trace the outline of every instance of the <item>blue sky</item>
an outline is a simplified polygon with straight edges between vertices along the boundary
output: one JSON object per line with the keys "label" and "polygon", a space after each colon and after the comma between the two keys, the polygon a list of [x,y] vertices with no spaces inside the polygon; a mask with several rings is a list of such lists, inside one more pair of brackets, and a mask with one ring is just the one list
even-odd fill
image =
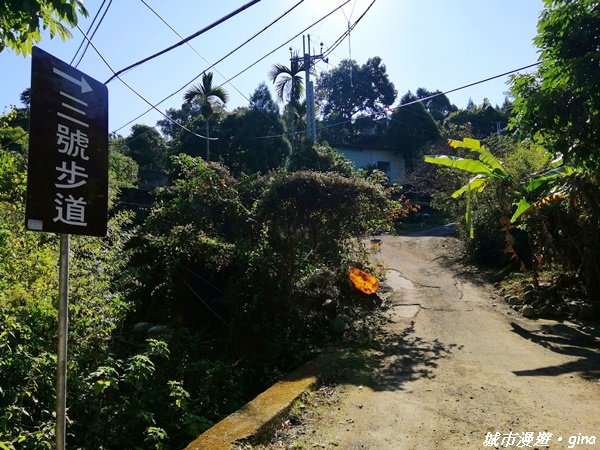
{"label": "blue sky", "polygon": [[[362,65],[372,56],[380,56],[400,96],[409,90],[414,91],[419,87],[444,91],[537,62],[538,54],[533,44],[538,16],[542,9],[542,0],[376,0],[347,40],[330,54],[329,63],[317,63],[317,72],[330,69],[349,56]],[[300,0],[264,0],[190,42],[195,51],[186,45],[126,73],[123,78],[148,100],[155,103],[182,86],[209,66],[216,61],[296,4]],[[180,39],[139,0],[114,0],[92,42],[116,71],[175,43]],[[241,71],[344,2],[346,0],[304,0],[291,13],[213,69],[215,82],[219,84]],[[211,0],[144,0],[184,37],[194,33],[248,2],[244,0],[215,1]],[[268,82],[268,69],[275,63],[289,64],[289,47],[302,50],[301,35],[223,87],[231,94],[227,110],[247,105],[249,97],[261,81]],[[5,112],[13,104],[19,104],[19,94],[30,85],[30,60],[6,50],[0,54],[0,112]],[[350,0],[343,8],[306,32],[315,44],[322,42],[326,50],[366,9],[373,0]],[[109,128],[112,132],[149,108],[117,79],[109,83]],[[478,104],[486,97],[494,104],[502,104],[507,88],[506,77],[450,94],[449,99],[458,106],[463,108],[471,97]],[[83,37],[75,28],[71,41],[50,40],[46,35],[39,47],[67,62],[71,61]],[[105,83],[112,74],[90,46],[78,69]],[[80,27],[86,31],[101,2],[97,0],[85,2],[91,17],[80,21]],[[155,110],[136,121],[153,126],[162,117]],[[182,105],[182,92],[159,106],[161,110]],[[118,131],[123,135],[129,134],[130,125]]]}

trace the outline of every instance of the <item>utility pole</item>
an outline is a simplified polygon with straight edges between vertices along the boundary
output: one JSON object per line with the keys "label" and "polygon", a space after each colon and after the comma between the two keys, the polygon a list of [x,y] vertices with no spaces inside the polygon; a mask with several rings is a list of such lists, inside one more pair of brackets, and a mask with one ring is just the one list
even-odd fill
{"label": "utility pole", "polygon": [[310,71],[315,62],[321,59],[328,63],[328,60],[323,58],[322,49],[323,44],[321,42],[321,50],[319,55],[310,55],[311,48],[310,39],[310,35],[307,35],[308,46],[307,47],[305,37],[303,36],[303,57],[292,57],[290,62],[298,62],[302,61],[305,71],[306,97],[306,138],[314,142],[316,138],[315,108],[314,89],[313,83],[310,79]]}

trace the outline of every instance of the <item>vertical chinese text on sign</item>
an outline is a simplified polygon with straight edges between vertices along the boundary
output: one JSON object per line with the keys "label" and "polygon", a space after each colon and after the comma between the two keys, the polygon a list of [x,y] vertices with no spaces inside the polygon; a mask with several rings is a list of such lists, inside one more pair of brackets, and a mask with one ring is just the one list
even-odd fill
{"label": "vertical chinese text on sign", "polygon": [[26,214],[26,226],[28,230],[82,235],[105,236],[107,225],[108,186],[108,92],[106,86],[40,49],[34,46],[32,63],[30,138]]}

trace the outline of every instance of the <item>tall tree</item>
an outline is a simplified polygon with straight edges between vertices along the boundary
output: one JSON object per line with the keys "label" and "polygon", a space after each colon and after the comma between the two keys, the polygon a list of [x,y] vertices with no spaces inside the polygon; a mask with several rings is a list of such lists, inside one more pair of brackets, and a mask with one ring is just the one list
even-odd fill
{"label": "tall tree", "polygon": [[166,176],[169,152],[166,141],[155,128],[145,125],[137,124],[132,126],[132,134],[122,143],[125,147],[124,154],[133,159],[139,167],[139,182],[141,189],[149,192],[162,185],[167,181]]}
{"label": "tall tree", "polygon": [[545,7],[540,16],[537,35],[533,41],[540,50],[540,65],[536,73],[516,76],[512,78],[514,101],[512,122],[517,131],[563,159],[577,171],[561,183],[563,187],[558,186],[569,200],[559,208],[546,212],[546,220],[529,229],[534,232],[543,228],[542,241],[549,244],[545,247],[557,250],[559,260],[567,268],[573,271],[574,279],[583,282],[589,300],[597,302],[600,297],[600,73],[600,5],[597,0],[545,0]]}
{"label": "tall tree", "polygon": [[305,69],[304,65],[299,58],[299,52],[293,52],[289,67],[282,64],[274,64],[269,73],[269,78],[275,86],[276,98],[283,103],[287,100],[287,104],[284,108],[284,115],[286,124],[292,138],[292,142],[302,141],[302,136],[296,133],[297,109],[301,98],[304,93],[304,80],[301,74]]}
{"label": "tall tree", "polygon": [[415,103],[405,106],[401,106],[414,101],[418,98],[409,91],[400,99],[400,105],[394,111],[391,117],[391,122],[388,131],[387,140],[389,146],[402,152],[405,158],[407,171],[414,170],[415,160],[421,151],[429,144],[440,138],[440,133],[435,121],[425,108],[422,103]]}
{"label": "tall tree", "polygon": [[136,161],[141,168],[146,168],[156,170],[165,170],[168,156],[167,151],[167,146],[165,140],[155,128],[145,125],[137,124],[132,126],[132,133],[124,142],[128,150],[126,154]]}
{"label": "tall tree", "polygon": [[275,102],[274,102],[268,87],[265,82],[261,82],[258,86],[255,91],[251,96],[249,105],[250,109],[265,113],[265,115],[279,117],[279,109]]}
{"label": "tall tree", "polygon": [[[239,108],[228,114],[220,124],[222,133],[225,138],[218,141],[215,146],[220,160],[236,175],[242,172],[247,174],[259,172],[264,173],[278,167],[282,167],[291,152],[291,148],[289,140],[281,134],[285,131],[285,125],[266,83],[262,82],[251,95],[248,108]],[[272,136],[266,140],[265,136]]]}
{"label": "tall tree", "polygon": [[[441,122],[452,112],[457,111],[457,107],[451,103],[447,96],[438,90],[434,91],[429,91],[424,88],[418,88],[416,92],[416,97],[419,99],[424,99],[429,98],[423,102],[426,109],[436,121]],[[436,96],[430,99],[432,96]]]}
{"label": "tall tree", "polygon": [[[265,173],[269,171],[283,166],[291,151],[290,141],[281,133],[285,128],[283,121],[279,115],[272,115],[261,110],[253,108],[239,108],[229,114],[221,123],[221,133],[227,137],[216,142],[213,153],[230,169],[232,173],[237,175],[242,172],[247,174],[259,172]],[[268,138],[264,136],[273,136]]]}
{"label": "tall tree", "polygon": [[336,116],[343,120],[352,120],[358,115],[369,115],[378,118],[385,116],[389,107],[396,99],[397,93],[393,84],[389,79],[385,67],[380,57],[375,57],[368,60],[364,65],[360,66],[353,60],[343,60],[338,66],[327,72],[322,73],[318,80],[316,90],[321,114],[324,120]]}
{"label": "tall tree", "polygon": [[316,93],[320,114],[325,126],[321,134],[321,138],[333,142],[339,142],[354,141],[359,138],[360,128],[354,121],[361,116],[368,116],[375,120],[386,117],[390,107],[396,99],[397,93],[393,84],[388,77],[385,66],[380,57],[375,57],[368,60],[364,65],[360,66],[354,60],[344,59],[338,66],[327,72],[322,73],[317,82]]}
{"label": "tall tree", "polygon": [[220,102],[225,105],[229,97],[226,91],[221,86],[213,86],[213,74],[207,71],[202,77],[201,83],[194,85],[185,92],[184,99],[189,103],[196,102],[200,105],[200,110],[206,122],[206,160],[210,161],[210,134],[209,123],[213,113],[213,109],[216,103]]}
{"label": "tall tree", "polygon": [[78,21],[78,14],[87,17],[88,13],[81,0],[37,0],[21,1],[7,0],[0,5],[0,52],[9,47],[19,54],[26,56],[31,53],[33,45],[41,40],[40,29],[49,29],[51,38],[57,35],[64,40],[72,36],[63,23],[75,27]]}
{"label": "tall tree", "polygon": [[597,0],[545,0],[545,8],[540,17],[538,32],[534,42],[540,50],[540,66],[536,73],[513,76],[512,93],[515,97],[514,108],[516,115],[514,123],[517,128],[550,150],[563,154],[569,162],[597,174],[600,169],[600,76],[600,5]]}

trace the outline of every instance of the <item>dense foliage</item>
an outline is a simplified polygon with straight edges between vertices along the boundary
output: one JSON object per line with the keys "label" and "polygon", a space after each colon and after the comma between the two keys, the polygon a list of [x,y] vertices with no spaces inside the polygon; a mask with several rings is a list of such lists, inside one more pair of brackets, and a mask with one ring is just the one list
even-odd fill
{"label": "dense foliage", "polygon": [[389,79],[385,65],[379,57],[369,58],[365,64],[359,65],[355,60],[344,60],[336,67],[321,74],[317,81],[316,94],[320,113],[324,127],[321,133],[323,139],[338,143],[344,143],[357,134],[360,128],[356,126],[355,120],[362,117],[367,118],[371,121],[387,117],[388,108],[395,102],[397,93],[393,83]]}
{"label": "dense foliage", "polygon": [[[544,268],[555,274],[552,283],[557,287],[571,286],[585,293],[586,301],[596,304],[591,310],[593,314],[600,315],[597,303],[600,296],[600,211],[598,207],[600,196],[599,164],[598,153],[600,130],[599,64],[598,59],[600,8],[595,1],[547,0],[538,25],[538,34],[534,41],[540,49],[540,65],[537,73],[513,76],[513,100],[511,128],[515,133],[511,139],[491,140],[493,156],[479,156],[478,160],[462,158],[457,155],[428,157],[428,161],[472,173],[475,177],[462,180],[464,187],[454,193],[466,193],[467,229],[471,231],[474,255],[498,262],[503,258],[489,256],[499,253],[502,245],[497,233],[490,234],[494,221],[500,221],[508,254],[518,261],[520,266],[533,271],[533,283],[539,288],[538,271]],[[459,111],[449,115],[444,123],[462,124],[456,119],[472,113]],[[500,120],[500,116],[488,107],[482,112],[491,120]],[[473,121],[471,130],[475,136],[478,132],[477,122]],[[493,187],[482,194],[484,186]],[[560,305],[555,309],[560,314]]]}
{"label": "dense foliage", "polygon": [[[282,152],[267,156],[267,148],[243,146],[249,129],[235,130],[235,121],[267,124],[280,118],[262,89],[250,108],[231,113],[219,124],[230,145],[235,141],[239,152],[216,146],[215,154],[232,165],[231,169],[176,150],[185,140],[166,140],[152,127],[134,125],[130,137],[110,139],[111,216],[107,238],[76,237],[72,239],[68,408],[68,444],[80,448],[181,448],[201,432],[312,355],[319,346],[344,337],[346,324],[338,318],[366,314],[357,305],[347,278],[347,269],[364,255],[361,237],[388,224],[400,210],[383,184],[362,178],[342,156],[326,145],[306,145],[288,161],[291,172],[283,169],[290,144],[281,139]],[[57,269],[58,238],[48,234],[25,232],[23,225],[27,134],[16,125],[19,115],[12,112],[0,120],[0,378],[0,448],[13,449],[52,448],[54,430]],[[146,200],[145,208],[128,200],[132,196]],[[191,112],[190,122],[203,116]]]}
{"label": "dense foliage", "polygon": [[16,0],[6,0],[0,6],[0,52],[8,47],[25,56],[31,53],[33,45],[41,40],[41,29],[49,30],[51,38],[57,35],[63,40],[72,36],[70,31],[65,27],[65,23],[73,27],[77,25],[78,15],[88,16],[87,11],[80,0],[38,0],[25,2]]}
{"label": "dense foliage", "polygon": [[536,73],[529,75],[518,75],[513,78],[514,105],[516,114],[515,124],[521,132],[533,138],[552,152],[564,154],[568,163],[580,166],[590,172],[597,173],[600,168],[600,158],[598,152],[600,145],[600,57],[598,51],[600,44],[600,5],[594,0],[571,1],[563,0],[552,1],[546,0],[546,8],[542,14],[538,26],[538,34],[534,41],[540,50],[540,67]]}
{"label": "dense foliage", "polygon": [[440,139],[440,133],[437,124],[431,115],[422,103],[413,103],[418,98],[409,92],[400,99],[400,104],[391,115],[389,128],[387,134],[388,145],[393,148],[400,148],[405,158],[407,170],[413,171],[415,159],[419,156],[419,152],[423,147]]}

